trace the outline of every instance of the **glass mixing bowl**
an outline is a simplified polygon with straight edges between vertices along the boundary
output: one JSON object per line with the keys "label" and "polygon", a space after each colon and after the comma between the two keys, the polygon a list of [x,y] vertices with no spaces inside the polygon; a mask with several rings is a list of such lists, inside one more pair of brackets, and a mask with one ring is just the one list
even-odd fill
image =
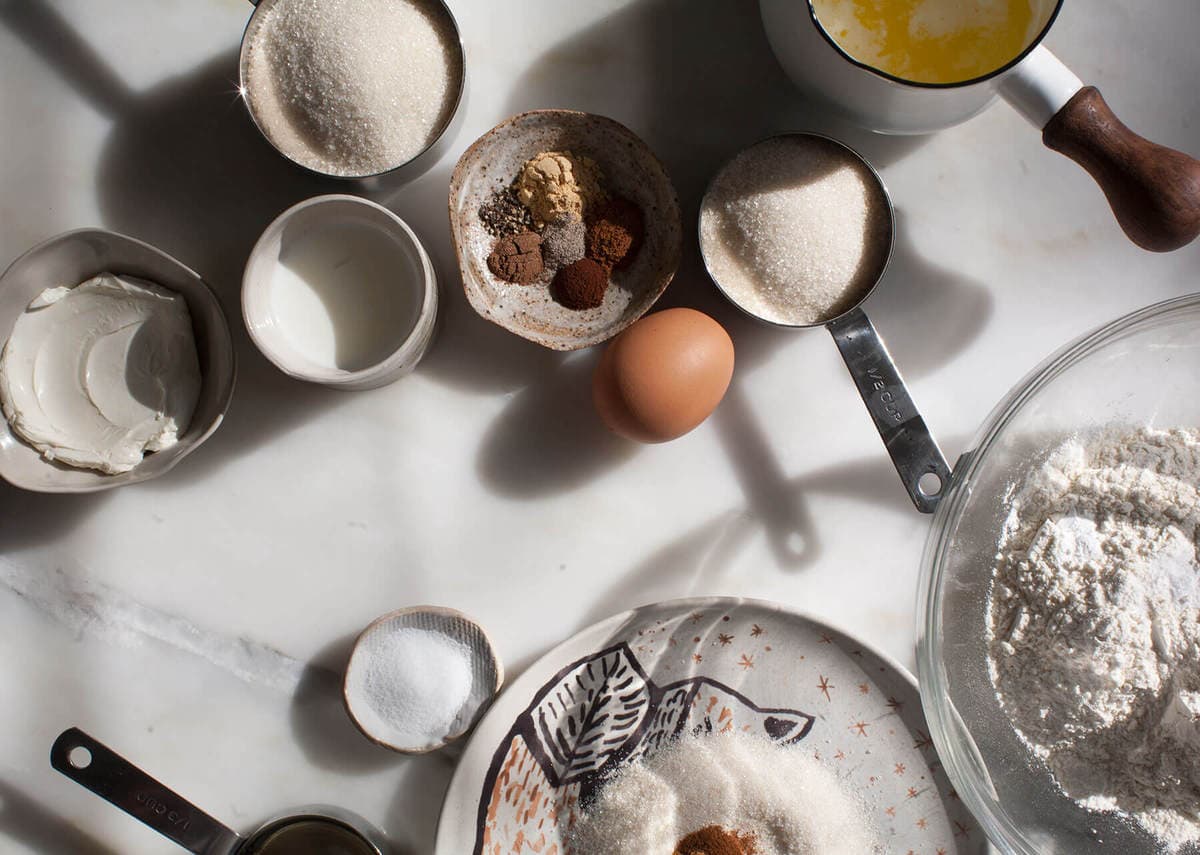
{"label": "glass mixing bowl", "polygon": [[995,555],[1011,492],[1028,472],[1068,436],[1102,427],[1200,427],[1200,294],[1162,302],[1119,319],[1071,343],[1037,367],[994,409],[957,465],[952,483],[934,518],[923,556],[918,615],[918,668],[924,708],[939,755],[960,797],[981,823],[993,843],[1006,852],[1034,855],[1108,852],[1134,855],[1159,851],[1155,839],[1117,813],[1085,811],[1056,788],[1045,766],[1032,759],[996,698],[987,669],[987,601]]}

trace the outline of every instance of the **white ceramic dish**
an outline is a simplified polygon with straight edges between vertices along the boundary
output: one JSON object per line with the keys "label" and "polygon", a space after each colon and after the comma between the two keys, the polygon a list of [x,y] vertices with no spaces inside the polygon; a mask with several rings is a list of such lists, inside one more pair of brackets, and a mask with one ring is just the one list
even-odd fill
{"label": "white ceramic dish", "polygon": [[[265,229],[248,258],[243,277],[242,310],[248,332],[259,350],[283,372],[295,378],[348,390],[370,389],[395,381],[412,370],[430,346],[435,331],[438,306],[437,277],[430,258],[414,231],[391,211],[366,199],[351,195],[335,194],[309,198],[284,211]],[[273,299],[273,271],[286,263],[290,253],[328,228],[361,229],[365,234],[384,235],[394,255],[396,296],[416,305],[415,318],[408,329],[396,329],[394,346],[384,357],[369,365],[349,368],[333,367],[317,361],[296,346]],[[403,294],[400,289],[414,289]]]}
{"label": "white ceramic dish", "polygon": [[[460,738],[470,730],[498,692],[503,682],[503,668],[486,633],[478,623],[456,610],[435,606],[420,606],[398,610],[381,616],[366,627],[356,641],[347,669],[343,689],[343,699],[348,715],[365,737],[376,744],[404,754],[421,754],[436,750]],[[366,704],[368,700],[353,693],[351,674],[359,669],[367,669],[370,665],[370,644],[363,643],[379,635],[410,627],[442,634],[467,646],[472,653],[472,684],[470,693],[445,739],[436,745],[428,746],[399,745],[389,740],[366,724],[371,718],[358,713]]]}
{"label": "white ceramic dish", "polygon": [[[524,338],[555,350],[575,350],[609,340],[647,312],[667,287],[679,266],[682,250],[682,226],[676,192],[664,168],[645,143],[624,125],[603,116],[567,110],[536,110],[511,117],[482,136],[465,151],[456,166],[450,182],[449,209],[451,232],[467,299],[482,317]],[[481,205],[514,180],[528,160],[544,151],[567,151],[596,160],[611,191],[638,204],[645,217],[644,241],[629,269],[613,271],[602,305],[593,309],[571,310],[552,299],[547,282],[522,285],[502,281],[488,270],[486,260],[496,239],[485,230],[477,214]]]}
{"label": "white ceramic dish", "polygon": [[148,480],[167,472],[193,451],[219,427],[232,397],[236,374],[235,357],[227,320],[216,297],[200,276],[177,260],[144,242],[102,229],[82,229],[61,234],[34,247],[14,261],[0,278],[0,327],[5,343],[16,321],[34,297],[54,285],[76,285],[104,271],[139,277],[181,294],[186,300],[192,323],[203,383],[191,423],[174,447],[148,455],[130,471],[114,475],[70,467],[47,460],[13,433],[5,420],[0,431],[0,476],[15,486],[34,491],[56,493],[93,492]]}
{"label": "white ceramic dish", "polygon": [[[672,719],[675,733],[706,726],[751,728],[777,741],[802,745],[864,799],[867,819],[885,842],[886,851],[974,855],[985,851],[984,836],[951,791],[929,738],[914,680],[900,665],[833,628],[769,602],[730,598],[699,598],[671,601],[618,614],[579,633],[536,662],[498,700],[472,736],[451,784],[439,824],[435,855],[563,852],[563,832],[600,779],[648,745],[656,710],[664,703],[679,702],[687,712]],[[604,715],[616,701],[611,687],[620,683],[622,716]]]}

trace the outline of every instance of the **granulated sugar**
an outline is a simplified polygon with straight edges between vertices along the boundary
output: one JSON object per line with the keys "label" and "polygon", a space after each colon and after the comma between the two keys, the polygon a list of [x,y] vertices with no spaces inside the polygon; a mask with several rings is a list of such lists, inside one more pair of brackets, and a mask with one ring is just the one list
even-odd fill
{"label": "granulated sugar", "polygon": [[720,172],[703,200],[700,225],[701,245],[710,273],[733,301],[752,313],[773,322],[794,325],[819,323],[832,319],[860,301],[874,284],[886,261],[890,240],[890,220],[887,197],[870,169],[842,146],[823,138],[796,135],[773,138],[743,151]]}
{"label": "granulated sugar", "polygon": [[683,737],[645,759],[627,766],[608,780],[573,830],[566,851],[580,855],[672,855],[678,842],[687,835],[714,825],[753,839],[755,855],[869,855],[883,850],[855,796],[805,748],[777,744],[756,736],[735,733]]}
{"label": "granulated sugar", "polygon": [[401,165],[424,150],[437,136],[454,108],[462,59],[451,22],[442,7],[432,0],[263,0],[248,38],[245,94],[265,135],[291,159],[322,173],[347,176],[374,174]]}

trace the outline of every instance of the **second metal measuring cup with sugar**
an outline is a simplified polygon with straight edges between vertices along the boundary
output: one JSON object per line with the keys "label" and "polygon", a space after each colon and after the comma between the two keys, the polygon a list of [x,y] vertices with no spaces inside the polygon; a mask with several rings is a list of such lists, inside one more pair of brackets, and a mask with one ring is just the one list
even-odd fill
{"label": "second metal measuring cup with sugar", "polygon": [[308,806],[273,818],[244,838],[93,738],[75,727],[62,732],[51,748],[52,767],[195,855],[385,855],[390,851],[380,833],[359,816],[331,806]]}
{"label": "second metal measuring cup with sugar", "polygon": [[[861,155],[838,141],[820,135],[795,133],[776,136],[755,145],[782,141],[821,146],[864,165],[881,201],[879,214],[887,219],[879,239],[886,241],[871,256],[875,266],[861,276],[871,284],[856,295],[853,304],[834,316],[814,323],[791,323],[768,317],[748,306],[719,277],[712,262],[713,247],[707,245],[702,227],[700,243],[705,265],[716,286],[737,308],[762,323],[778,327],[798,329],[825,327],[830,331],[908,494],[918,510],[932,514],[950,482],[951,469],[917,409],[885,344],[861,307],[878,285],[890,259],[895,236],[894,214],[887,190],[878,174]],[[717,180],[728,165],[718,172],[706,192],[703,210]]]}

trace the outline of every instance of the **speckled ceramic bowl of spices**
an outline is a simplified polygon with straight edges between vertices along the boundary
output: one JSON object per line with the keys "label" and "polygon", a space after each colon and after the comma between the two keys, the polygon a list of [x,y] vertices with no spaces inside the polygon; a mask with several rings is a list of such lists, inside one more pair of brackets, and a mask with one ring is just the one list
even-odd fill
{"label": "speckled ceramic bowl of spices", "polygon": [[[568,110],[540,110],[515,115],[480,137],[460,158],[450,182],[449,207],[451,231],[467,299],[479,315],[522,337],[554,350],[575,350],[609,340],[647,312],[665,290],[679,266],[682,248],[681,218],[675,190],[661,163],[640,138],[622,124],[606,117]],[[564,151],[595,161],[602,175],[607,193],[633,201],[642,211],[645,227],[642,243],[628,266],[619,265],[609,273],[609,284],[599,307],[578,310],[568,308],[553,299],[548,275],[526,285],[505,281],[491,272],[486,261],[497,240],[480,218],[480,208],[516,179],[526,162],[541,153]]]}

